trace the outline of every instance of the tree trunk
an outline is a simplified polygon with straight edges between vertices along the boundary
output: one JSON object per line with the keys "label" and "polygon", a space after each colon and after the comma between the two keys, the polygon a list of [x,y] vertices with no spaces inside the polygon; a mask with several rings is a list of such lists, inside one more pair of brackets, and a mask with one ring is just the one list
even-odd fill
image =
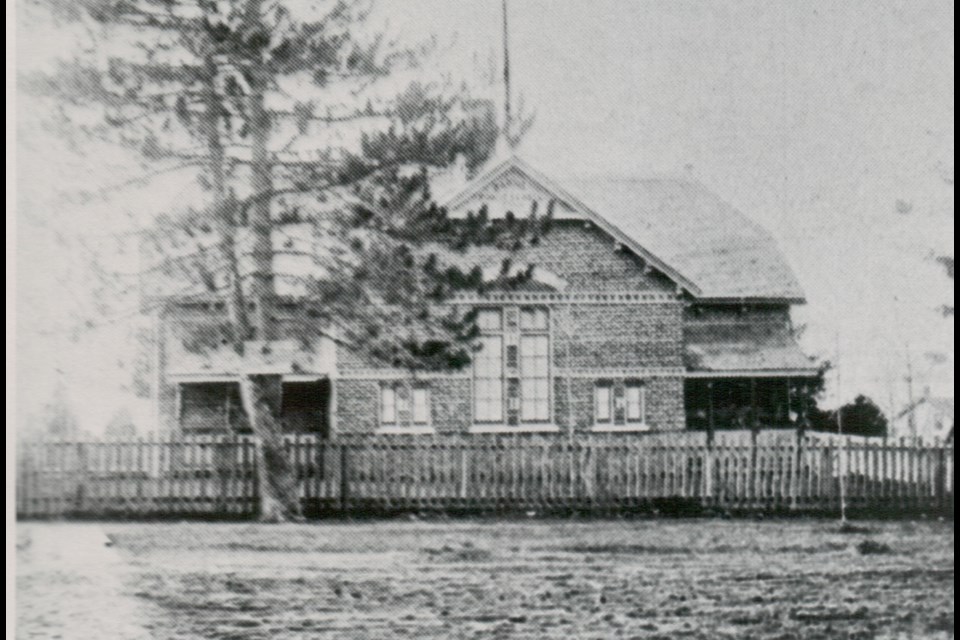
{"label": "tree trunk", "polygon": [[[253,234],[255,272],[249,290],[245,290],[241,277],[237,236],[243,222],[238,216],[239,210],[226,189],[226,160],[220,125],[220,98],[216,90],[216,79],[219,72],[216,54],[212,53],[207,58],[206,139],[215,216],[218,227],[221,252],[228,275],[227,306],[232,333],[232,346],[240,361],[245,362],[255,355],[248,352],[247,343],[250,339],[270,340],[275,338],[275,324],[270,312],[272,291],[272,258],[269,192],[271,185],[268,149],[269,121],[264,105],[263,82],[257,82],[254,94],[250,100],[253,151],[252,178],[255,200],[251,208],[250,228]],[[297,482],[285,450],[281,417],[282,379],[280,375],[242,374],[240,381],[240,395],[245,417],[258,442],[256,453],[258,487],[260,498],[259,519],[267,523],[301,519]],[[250,311],[252,301],[254,313],[252,318]]]}
{"label": "tree trunk", "polygon": [[280,411],[282,376],[274,374],[252,374],[244,376],[241,381],[241,399],[258,441],[256,451],[257,475],[260,502],[259,521],[274,523],[302,520],[297,481],[292,464],[285,449]]}
{"label": "tree trunk", "polygon": [[[269,146],[271,119],[264,103],[270,77],[267,65],[259,51],[249,63],[247,113],[250,132],[252,201],[248,223],[252,236],[253,271],[251,277],[249,297],[253,314],[250,324],[255,338],[269,348],[270,342],[279,338],[274,310],[275,284],[273,260],[271,207],[272,167]],[[284,448],[281,413],[282,376],[275,374],[266,375],[254,371],[241,379],[241,397],[248,421],[257,439],[258,485],[260,493],[260,520],[266,522],[281,522],[301,519],[297,480]],[[252,33],[260,29],[262,0],[247,0],[245,20],[247,29]]]}

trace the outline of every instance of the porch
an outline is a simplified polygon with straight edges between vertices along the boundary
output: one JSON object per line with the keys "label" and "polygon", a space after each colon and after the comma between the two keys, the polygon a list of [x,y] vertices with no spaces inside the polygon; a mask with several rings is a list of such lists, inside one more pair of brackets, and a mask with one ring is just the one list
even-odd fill
{"label": "porch", "polygon": [[687,378],[684,387],[684,404],[688,430],[711,432],[725,430],[780,429],[794,428],[805,415],[807,401],[816,377],[809,375],[802,377],[748,375],[729,377],[710,375],[693,375]]}

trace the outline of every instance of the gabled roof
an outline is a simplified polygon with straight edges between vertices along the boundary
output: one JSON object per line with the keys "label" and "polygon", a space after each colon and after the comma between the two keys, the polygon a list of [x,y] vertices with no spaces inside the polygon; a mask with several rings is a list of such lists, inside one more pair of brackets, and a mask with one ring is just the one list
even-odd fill
{"label": "gabled roof", "polygon": [[617,179],[611,178],[567,180],[562,188],[515,156],[493,164],[477,178],[441,202],[451,209],[468,202],[499,177],[512,170],[520,171],[539,188],[548,192],[582,217],[593,222],[698,298],[802,302],[805,295],[769,233],[697,182],[677,179]]}
{"label": "gabled roof", "polygon": [[803,300],[804,294],[792,271],[783,258],[772,236],[764,229],[697,182],[677,179],[595,179],[568,181],[567,186],[623,231],[696,283],[701,298],[745,298]]}
{"label": "gabled roof", "polygon": [[606,218],[598,214],[575,196],[515,156],[493,164],[492,168],[484,172],[451,197],[439,199],[441,203],[449,209],[456,209],[481,193],[483,189],[507,173],[514,170],[519,171],[540,190],[549,194],[562,205],[579,217],[595,224],[625,246],[631,249],[652,266],[665,274],[680,286],[689,291],[696,292],[697,288],[694,282],[690,280],[614,225]]}
{"label": "gabled roof", "polygon": [[930,406],[937,414],[954,421],[954,409],[955,403],[953,398],[925,396],[909,405],[898,414],[895,419],[900,419],[917,409],[921,405],[926,404]]}

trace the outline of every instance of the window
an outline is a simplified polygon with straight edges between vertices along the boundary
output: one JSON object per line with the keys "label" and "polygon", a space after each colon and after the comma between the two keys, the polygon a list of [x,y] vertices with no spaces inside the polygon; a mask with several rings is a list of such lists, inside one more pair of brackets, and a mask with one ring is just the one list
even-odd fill
{"label": "window", "polygon": [[407,426],[411,424],[422,426],[430,423],[430,411],[429,388],[424,385],[418,385],[411,388],[408,384],[398,383],[391,383],[382,385],[380,402],[381,424],[388,426]]}
{"label": "window", "polygon": [[381,423],[386,424],[397,424],[397,408],[396,404],[397,396],[395,386],[381,386]]}
{"label": "window", "polygon": [[487,309],[483,309],[478,312],[477,319],[477,323],[479,328],[482,332],[499,331],[502,329],[502,318],[499,310]]}
{"label": "window", "polygon": [[411,404],[410,389],[405,385],[396,385],[396,405],[397,423],[401,425],[405,425],[409,423],[411,419]]}
{"label": "window", "polygon": [[521,419],[526,422],[543,422],[549,420],[549,338],[545,335],[523,335],[521,339],[521,387],[520,392],[522,400]]}
{"label": "window", "polygon": [[239,384],[231,382],[208,382],[203,383],[184,383],[179,386],[180,400],[180,425],[183,430],[195,433],[243,432],[246,427],[240,400]]}
{"label": "window", "polygon": [[425,425],[430,423],[430,403],[429,390],[427,387],[419,386],[414,388],[412,393],[413,399],[413,406],[412,413],[413,423],[417,425]]}
{"label": "window", "polygon": [[515,425],[522,423],[547,423],[550,419],[550,362],[549,313],[546,308],[532,307],[526,308],[508,307],[502,310],[484,309],[478,312],[478,325],[481,329],[480,350],[475,359],[474,382],[475,419],[479,422]]}
{"label": "window", "polygon": [[626,383],[625,388],[626,412],[626,421],[633,423],[646,423],[646,387],[640,382],[631,381]]}
{"label": "window", "polygon": [[480,422],[503,422],[503,416],[503,340],[502,336],[481,336],[480,341],[481,350],[476,354],[475,367],[474,393],[475,397],[475,419]]}
{"label": "window", "polygon": [[546,309],[542,308],[524,308],[521,313],[521,330],[525,332],[536,331],[546,332],[548,329],[548,313]]}
{"label": "window", "polygon": [[520,310],[520,374],[521,420],[525,422],[547,422],[550,418],[549,320],[548,309],[539,307],[527,307]]}
{"label": "window", "polygon": [[611,384],[606,382],[601,382],[596,384],[594,391],[595,395],[595,414],[597,423],[607,423],[611,422],[612,416],[612,401],[613,397]]}

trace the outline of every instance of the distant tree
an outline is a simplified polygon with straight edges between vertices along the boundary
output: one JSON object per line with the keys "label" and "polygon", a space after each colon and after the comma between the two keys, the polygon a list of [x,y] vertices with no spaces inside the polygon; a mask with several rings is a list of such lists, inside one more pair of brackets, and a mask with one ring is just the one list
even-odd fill
{"label": "distant tree", "polygon": [[45,408],[43,421],[45,434],[56,437],[68,437],[76,435],[78,431],[78,422],[69,400],[67,386],[59,379],[53,390],[51,399]]}
{"label": "distant tree", "polygon": [[[791,381],[791,406],[796,412],[795,420],[801,431],[814,428],[819,415],[818,400],[822,395],[826,387],[826,374],[832,368],[832,363],[828,361],[823,361],[818,369],[816,376],[809,379]],[[795,331],[795,336],[799,336],[806,327],[801,327]]]}
{"label": "distant tree", "polygon": [[[852,403],[846,404],[835,410],[825,410],[815,409],[812,414],[812,425],[815,430],[836,433],[842,433],[848,435],[871,436],[885,436],[888,432],[888,420],[883,411],[873,400],[863,395],[858,395]],[[838,411],[840,419],[838,423]]]}
{"label": "distant tree", "polygon": [[136,435],[136,425],[130,412],[125,406],[117,410],[108,423],[105,429],[105,436],[112,438],[130,437]]}

